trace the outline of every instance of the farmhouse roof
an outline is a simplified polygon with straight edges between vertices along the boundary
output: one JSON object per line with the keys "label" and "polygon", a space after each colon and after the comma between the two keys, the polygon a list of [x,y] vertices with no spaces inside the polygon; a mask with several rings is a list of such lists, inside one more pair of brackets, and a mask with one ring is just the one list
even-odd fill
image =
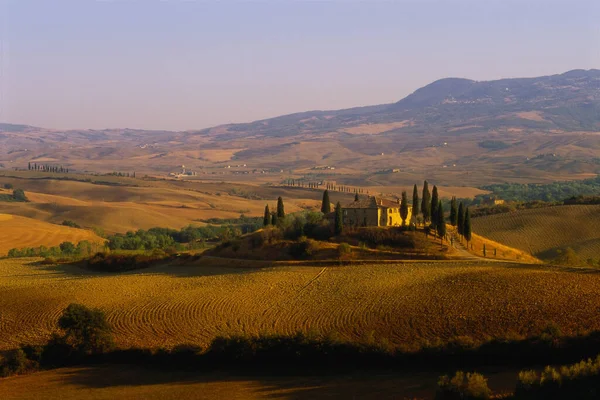
{"label": "farmhouse roof", "polygon": [[354,201],[345,205],[343,208],[351,209],[361,208],[359,209],[368,208],[376,208],[380,207],[387,208],[394,208],[399,207],[399,202],[390,200],[381,198],[382,197],[368,196],[370,197],[359,199],[358,201]]}

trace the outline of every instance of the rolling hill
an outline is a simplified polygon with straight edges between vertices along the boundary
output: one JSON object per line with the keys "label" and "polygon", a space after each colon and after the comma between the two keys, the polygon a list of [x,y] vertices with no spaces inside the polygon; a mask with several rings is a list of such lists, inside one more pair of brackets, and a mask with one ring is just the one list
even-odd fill
{"label": "rolling hill", "polygon": [[479,217],[472,220],[474,232],[491,239],[507,245],[530,253],[539,258],[549,260],[557,257],[557,251],[571,247],[583,261],[592,258],[596,260],[600,258],[600,233],[598,229],[600,222],[600,205],[568,205],[534,209],[520,210],[509,213]]}
{"label": "rolling hill", "polygon": [[413,261],[383,264],[374,263],[354,266],[280,266],[269,268],[236,267],[229,259],[211,265],[202,258],[195,263],[156,266],[137,272],[116,274],[92,272],[74,265],[39,265],[32,259],[0,259],[0,287],[11,295],[0,296],[0,350],[9,349],[23,343],[41,343],[49,338],[62,311],[70,303],[79,303],[104,310],[119,347],[171,347],[184,343],[206,346],[215,336],[273,334],[293,334],[299,331],[332,334],[349,341],[363,341],[371,336],[408,349],[467,335],[476,341],[538,334],[552,321],[567,335],[600,328],[596,310],[600,305],[600,275],[560,268],[486,261]]}
{"label": "rolling hill", "polygon": [[[0,124],[0,162],[4,167],[26,168],[28,162],[59,164],[80,171],[135,171],[156,174],[172,172],[184,165],[209,178],[221,179],[233,177],[232,164],[242,176],[235,179],[257,180],[264,169],[276,174],[269,176],[276,181],[288,176],[333,177],[343,183],[358,181],[365,185],[392,185],[407,184],[427,178],[448,184],[473,186],[505,181],[528,182],[545,182],[594,176],[599,170],[600,132],[600,70],[574,70],[563,74],[541,77],[477,81],[455,78],[442,79],[421,88],[397,103],[330,111],[310,111],[242,124],[231,124],[195,131],[176,132],[123,129],[58,131],[20,125]],[[380,172],[400,167],[402,174],[384,174]],[[323,165],[334,166],[335,170],[312,170]]]}
{"label": "rolling hill", "polygon": [[69,241],[76,244],[80,241],[86,240],[92,242],[101,243],[105,240],[88,230],[68,227],[49,223],[15,215],[5,214],[0,214],[0,256],[4,256],[12,248],[38,247],[42,245],[48,247],[56,246],[63,242]]}

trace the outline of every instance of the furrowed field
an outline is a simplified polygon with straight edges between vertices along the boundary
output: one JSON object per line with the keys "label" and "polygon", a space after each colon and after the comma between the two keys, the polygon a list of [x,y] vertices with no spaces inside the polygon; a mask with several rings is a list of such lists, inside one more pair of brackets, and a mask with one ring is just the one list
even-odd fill
{"label": "furrowed field", "polygon": [[386,339],[396,345],[415,345],[462,336],[483,340],[487,338],[537,334],[552,321],[566,334],[592,329],[600,329],[600,274],[584,270],[550,269],[545,267],[480,261],[452,261],[322,267],[275,267],[263,269],[247,269],[197,265],[181,266],[162,266],[120,275],[90,273],[74,266],[52,266],[36,264],[37,259],[0,260],[0,349],[12,348],[22,343],[41,343],[49,337],[61,312],[69,303],[76,302],[103,309],[112,325],[118,346],[168,347],[183,343],[205,345],[217,335],[273,333],[292,334],[300,330],[334,334],[349,340],[368,340],[372,337]]}
{"label": "furrowed field", "polygon": [[583,259],[600,257],[600,231],[598,227],[600,223],[600,205],[569,205],[516,211],[509,213],[473,218],[473,228],[476,233],[511,247],[517,248],[539,257],[548,259],[556,256],[556,250],[571,247]]}

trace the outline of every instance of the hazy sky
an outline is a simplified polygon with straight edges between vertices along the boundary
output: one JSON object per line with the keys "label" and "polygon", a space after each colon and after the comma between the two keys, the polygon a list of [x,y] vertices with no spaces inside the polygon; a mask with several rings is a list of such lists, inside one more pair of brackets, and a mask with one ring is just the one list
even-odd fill
{"label": "hazy sky", "polygon": [[64,129],[121,127],[176,130],[197,129],[229,122],[245,122],[288,113],[317,109],[334,109],[394,102],[433,80],[445,77],[466,77],[479,80],[561,73],[574,68],[600,68],[600,0],[478,0],[332,1],[328,2],[286,1],[122,1],[0,0],[0,121]]}

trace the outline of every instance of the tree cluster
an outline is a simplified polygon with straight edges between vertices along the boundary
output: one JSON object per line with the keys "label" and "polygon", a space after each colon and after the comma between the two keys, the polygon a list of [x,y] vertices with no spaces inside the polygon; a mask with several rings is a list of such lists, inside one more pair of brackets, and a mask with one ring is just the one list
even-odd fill
{"label": "tree cluster", "polygon": [[51,165],[47,164],[40,164],[28,162],[28,170],[40,171],[58,173],[69,173],[69,169],[62,166]]}

